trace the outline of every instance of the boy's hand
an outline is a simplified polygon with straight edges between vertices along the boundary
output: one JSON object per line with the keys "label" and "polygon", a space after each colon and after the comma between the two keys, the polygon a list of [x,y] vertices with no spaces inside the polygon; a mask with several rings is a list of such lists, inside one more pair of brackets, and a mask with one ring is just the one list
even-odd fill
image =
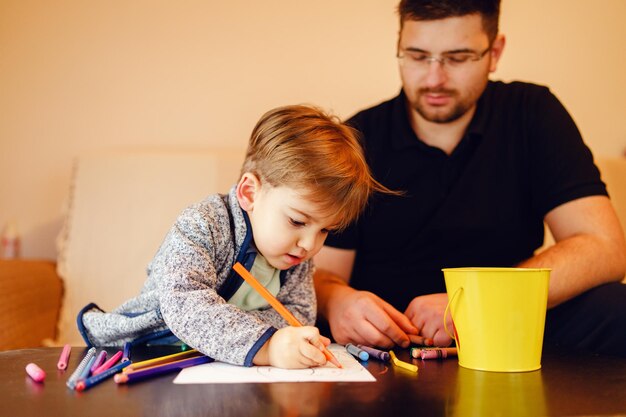
{"label": "boy's hand", "polygon": [[317,328],[311,326],[295,327],[289,326],[278,330],[260,350],[254,358],[253,363],[257,365],[269,365],[281,368],[307,368],[326,364],[326,358],[320,349],[324,346],[326,346],[331,342],[328,338],[321,336]]}

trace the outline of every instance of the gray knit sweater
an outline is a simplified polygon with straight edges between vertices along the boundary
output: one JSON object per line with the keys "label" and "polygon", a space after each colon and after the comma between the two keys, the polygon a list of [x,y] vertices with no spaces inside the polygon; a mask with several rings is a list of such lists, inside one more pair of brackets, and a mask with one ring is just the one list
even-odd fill
{"label": "gray knit sweater", "polygon": [[[266,309],[247,312],[225,301],[237,290],[243,281],[231,268],[239,260],[248,270],[254,260],[255,252],[252,235],[247,216],[238,204],[233,187],[228,195],[216,194],[184,210],[175,222],[148,268],[148,277],[140,294],[111,312],[104,312],[94,304],[87,305],[78,315],[78,328],[89,346],[120,346],[129,341],[135,344],[165,339],[171,341],[179,339],[188,345],[217,360],[251,367],[253,358],[261,347],[277,329],[288,325],[269,305]],[[315,322],[316,304],[312,278],[313,272],[312,262],[308,261],[281,273],[281,287],[277,297],[304,325],[311,325]]]}

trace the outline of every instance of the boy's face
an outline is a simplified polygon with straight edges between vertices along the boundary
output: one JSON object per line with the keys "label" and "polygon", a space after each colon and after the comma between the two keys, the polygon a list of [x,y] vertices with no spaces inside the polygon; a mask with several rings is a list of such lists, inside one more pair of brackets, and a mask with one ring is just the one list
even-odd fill
{"label": "boy's face", "polygon": [[319,205],[306,198],[306,190],[298,191],[289,187],[273,187],[268,184],[261,185],[257,178],[252,174],[244,174],[238,186],[238,199],[243,209],[248,213],[253,233],[254,242],[259,251],[274,268],[285,270],[309,259],[319,252],[328,234],[329,229],[333,227],[336,217],[336,213],[329,213],[319,209]]}

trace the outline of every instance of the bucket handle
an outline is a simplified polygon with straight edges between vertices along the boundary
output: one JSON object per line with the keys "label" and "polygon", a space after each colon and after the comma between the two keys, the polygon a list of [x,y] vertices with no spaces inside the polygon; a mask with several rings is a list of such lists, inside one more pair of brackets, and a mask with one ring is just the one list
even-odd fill
{"label": "bucket handle", "polygon": [[[444,323],[444,328],[446,332],[451,339],[455,340],[458,348],[460,349],[460,343],[456,329],[454,325],[454,319],[451,312],[450,307],[453,301],[456,297],[459,291],[463,290],[463,287],[458,287],[457,289],[449,300],[446,306],[443,319]],[[447,317],[449,310],[453,323],[453,335],[449,330],[447,324]]]}

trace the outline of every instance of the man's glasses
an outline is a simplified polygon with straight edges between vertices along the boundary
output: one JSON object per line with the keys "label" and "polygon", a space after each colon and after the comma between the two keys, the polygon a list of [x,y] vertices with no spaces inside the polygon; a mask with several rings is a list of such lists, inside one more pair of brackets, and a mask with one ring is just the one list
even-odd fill
{"label": "man's glasses", "polygon": [[411,70],[426,70],[430,66],[431,62],[439,62],[443,68],[456,69],[467,67],[473,63],[479,61],[491,50],[491,46],[481,52],[464,51],[443,53],[439,57],[431,55],[419,50],[403,49],[399,49],[397,55],[400,65],[404,68]]}

